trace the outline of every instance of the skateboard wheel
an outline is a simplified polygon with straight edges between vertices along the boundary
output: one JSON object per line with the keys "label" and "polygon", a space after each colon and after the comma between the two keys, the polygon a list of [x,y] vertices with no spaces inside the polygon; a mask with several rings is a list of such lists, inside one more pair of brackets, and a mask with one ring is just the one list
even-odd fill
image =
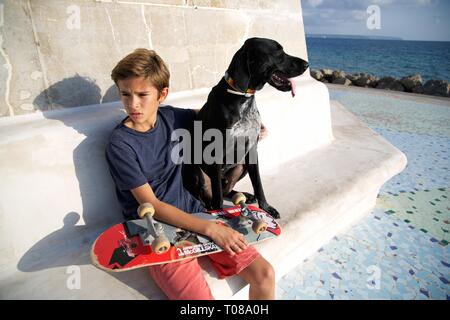
{"label": "skateboard wheel", "polygon": [[152,204],[150,203],[144,203],[140,205],[137,210],[139,216],[142,220],[147,214],[150,214],[150,216],[153,216],[155,212],[155,210]]}
{"label": "skateboard wheel", "polygon": [[239,192],[239,193],[234,194],[232,198],[232,203],[233,201],[234,205],[238,205],[242,202],[244,202],[245,204],[246,198],[244,194]]}
{"label": "skateboard wheel", "polygon": [[170,243],[165,236],[158,236],[152,243],[152,250],[157,254],[162,254],[166,252],[170,249]]}
{"label": "skateboard wheel", "polygon": [[257,234],[259,234],[265,231],[266,231],[267,227],[267,223],[265,221],[261,220],[257,220],[256,222],[255,220],[252,226],[253,231]]}

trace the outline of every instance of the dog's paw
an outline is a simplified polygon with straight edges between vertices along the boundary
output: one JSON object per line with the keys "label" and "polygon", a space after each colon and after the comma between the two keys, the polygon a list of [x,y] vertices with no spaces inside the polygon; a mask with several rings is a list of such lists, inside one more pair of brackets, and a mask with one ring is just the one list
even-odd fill
{"label": "dog's paw", "polygon": [[208,211],[214,210],[213,209],[213,207],[211,201],[201,201],[202,204],[204,208]]}
{"label": "dog's paw", "polygon": [[257,203],[257,201],[256,197],[252,194],[246,192],[242,192],[245,196],[246,198],[246,202],[244,203],[249,204],[253,204]]}
{"label": "dog's paw", "polygon": [[268,213],[274,218],[276,219],[280,219],[281,217],[279,213],[276,209],[269,205],[265,206],[261,206],[260,204],[260,208],[267,212]]}

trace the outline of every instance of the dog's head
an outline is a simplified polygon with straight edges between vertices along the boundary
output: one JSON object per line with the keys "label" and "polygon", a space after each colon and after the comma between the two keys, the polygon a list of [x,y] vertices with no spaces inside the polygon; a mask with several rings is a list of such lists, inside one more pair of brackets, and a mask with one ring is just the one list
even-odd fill
{"label": "dog's head", "polygon": [[249,38],[244,44],[235,54],[229,67],[227,72],[233,79],[235,87],[245,93],[249,89],[258,90],[262,89],[265,84],[268,83],[280,91],[291,91],[295,96],[295,84],[291,79],[304,73],[309,66],[307,62],[297,57],[291,56],[285,53],[282,46],[277,42],[273,40],[264,38]]}

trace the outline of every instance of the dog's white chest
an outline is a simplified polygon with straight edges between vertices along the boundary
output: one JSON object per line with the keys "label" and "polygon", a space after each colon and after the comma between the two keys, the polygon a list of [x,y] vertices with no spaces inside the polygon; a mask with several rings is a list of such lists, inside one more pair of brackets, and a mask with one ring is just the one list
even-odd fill
{"label": "dog's white chest", "polygon": [[[240,109],[240,120],[237,122],[229,129],[226,150],[227,148],[227,155],[235,155],[233,163],[242,163],[245,156],[249,151],[257,142],[261,126],[261,119],[255,103],[253,99],[249,99]],[[235,165],[228,164],[225,165],[225,171]]]}
{"label": "dog's white chest", "polygon": [[231,127],[230,134],[232,138],[245,137],[249,139],[252,144],[256,143],[257,138],[259,134],[261,126],[261,118],[253,99],[249,99],[240,109],[240,120]]}

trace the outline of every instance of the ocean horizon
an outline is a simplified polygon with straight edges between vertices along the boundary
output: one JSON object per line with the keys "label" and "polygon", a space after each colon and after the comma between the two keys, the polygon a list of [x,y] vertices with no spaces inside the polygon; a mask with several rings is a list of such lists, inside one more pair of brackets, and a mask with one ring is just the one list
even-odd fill
{"label": "ocean horizon", "polygon": [[347,73],[368,73],[377,77],[391,76],[397,78],[401,78],[411,75],[420,74],[424,83],[430,79],[450,81],[450,42],[438,41],[422,41],[387,39],[369,39],[362,37],[347,37],[343,36],[335,37],[331,35],[307,35],[306,39],[309,63],[312,70],[325,69],[341,70]]}

